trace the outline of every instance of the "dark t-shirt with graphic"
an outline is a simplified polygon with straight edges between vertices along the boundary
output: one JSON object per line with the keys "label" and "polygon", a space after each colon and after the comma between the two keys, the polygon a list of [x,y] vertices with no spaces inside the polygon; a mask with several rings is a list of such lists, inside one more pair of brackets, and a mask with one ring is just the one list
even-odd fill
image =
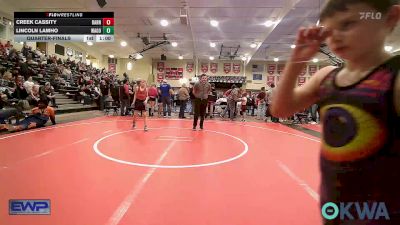
{"label": "dark t-shirt with graphic", "polygon": [[[348,221],[349,223],[337,220],[331,221],[326,221],[326,224],[368,224],[375,225],[400,224],[400,119],[394,107],[394,84],[400,68],[400,57],[396,56],[377,67],[364,78],[355,84],[345,87],[339,87],[335,82],[336,77],[341,68],[332,71],[321,83],[320,92],[321,120],[323,127],[323,134],[320,158],[321,182],[321,206],[328,202],[338,203],[343,202],[370,202],[372,208],[372,202],[385,202],[391,221]],[[352,207],[353,215],[357,215],[355,209]]]}

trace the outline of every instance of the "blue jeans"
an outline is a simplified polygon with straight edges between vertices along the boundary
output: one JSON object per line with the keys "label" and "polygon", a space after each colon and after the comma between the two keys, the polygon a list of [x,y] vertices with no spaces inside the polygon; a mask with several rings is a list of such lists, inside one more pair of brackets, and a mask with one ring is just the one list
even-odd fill
{"label": "blue jeans", "polygon": [[171,97],[169,96],[162,96],[163,110],[163,115],[166,116],[167,114],[167,105],[168,107],[168,116],[171,116]]}
{"label": "blue jeans", "polygon": [[22,126],[22,127],[23,130],[27,129],[30,123],[36,123],[36,127],[43,127],[47,122],[49,118],[50,117],[39,115],[30,115],[19,123],[18,125]]}

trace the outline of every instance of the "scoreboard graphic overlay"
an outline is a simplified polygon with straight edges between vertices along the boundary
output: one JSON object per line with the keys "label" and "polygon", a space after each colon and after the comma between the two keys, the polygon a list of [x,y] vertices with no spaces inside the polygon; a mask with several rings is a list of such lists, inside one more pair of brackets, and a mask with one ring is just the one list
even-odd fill
{"label": "scoreboard graphic overlay", "polygon": [[114,12],[14,12],[14,40],[17,42],[95,42],[114,42]]}

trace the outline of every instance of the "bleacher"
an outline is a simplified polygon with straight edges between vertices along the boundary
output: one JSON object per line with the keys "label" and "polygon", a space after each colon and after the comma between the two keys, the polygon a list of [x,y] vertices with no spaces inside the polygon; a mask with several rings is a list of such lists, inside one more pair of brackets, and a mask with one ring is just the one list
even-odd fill
{"label": "bleacher", "polygon": [[[79,89],[76,82],[77,76],[74,77],[74,82],[70,83],[61,83],[55,86],[53,85],[55,89],[55,93],[56,103],[59,107],[55,109],[57,114],[85,111],[99,109],[95,104],[84,104],[80,102],[76,96],[79,94]],[[47,82],[51,82],[51,77],[58,73],[55,70],[54,66],[46,64],[43,65],[29,64],[28,67],[29,72],[34,82],[42,86]],[[16,69],[20,70],[20,67],[18,67],[16,62],[13,62],[3,55],[0,58],[0,71],[5,71],[9,70],[12,71]],[[8,81],[1,79],[3,74],[0,74],[0,91],[4,91],[6,89],[12,90],[10,87],[10,82],[13,83],[13,81]],[[33,55],[33,60],[38,60],[38,57],[32,52],[29,53]],[[45,75],[41,76],[38,74],[43,70]],[[15,99],[9,99],[9,103],[15,102]],[[29,112],[29,110],[25,110],[24,112]]]}

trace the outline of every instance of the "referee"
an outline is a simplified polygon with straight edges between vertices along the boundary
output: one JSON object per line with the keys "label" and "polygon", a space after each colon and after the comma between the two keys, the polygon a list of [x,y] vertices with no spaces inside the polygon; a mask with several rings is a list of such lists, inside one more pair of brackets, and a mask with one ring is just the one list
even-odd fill
{"label": "referee", "polygon": [[195,131],[197,126],[199,115],[200,117],[200,129],[203,130],[203,126],[205,115],[206,110],[208,102],[208,96],[211,90],[211,85],[208,81],[208,78],[206,74],[202,74],[199,81],[194,85],[193,89],[193,93],[195,97],[194,102],[194,113],[193,130]]}

